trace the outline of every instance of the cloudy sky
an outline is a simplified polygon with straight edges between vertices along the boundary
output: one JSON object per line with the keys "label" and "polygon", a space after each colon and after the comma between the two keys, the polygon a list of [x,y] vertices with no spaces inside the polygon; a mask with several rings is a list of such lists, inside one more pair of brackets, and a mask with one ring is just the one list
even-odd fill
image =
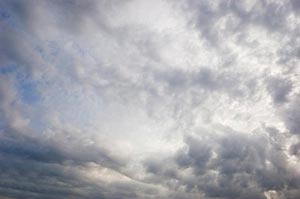
{"label": "cloudy sky", "polygon": [[0,199],[298,199],[300,194],[300,12],[300,0],[294,0],[49,0],[0,0]]}

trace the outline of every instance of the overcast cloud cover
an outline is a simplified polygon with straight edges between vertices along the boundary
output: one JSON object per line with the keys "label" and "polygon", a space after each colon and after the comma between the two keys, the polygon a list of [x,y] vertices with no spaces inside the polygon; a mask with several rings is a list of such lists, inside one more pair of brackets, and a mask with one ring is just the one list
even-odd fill
{"label": "overcast cloud cover", "polygon": [[51,0],[0,0],[0,199],[207,199],[300,199],[300,12],[300,1],[293,0]]}

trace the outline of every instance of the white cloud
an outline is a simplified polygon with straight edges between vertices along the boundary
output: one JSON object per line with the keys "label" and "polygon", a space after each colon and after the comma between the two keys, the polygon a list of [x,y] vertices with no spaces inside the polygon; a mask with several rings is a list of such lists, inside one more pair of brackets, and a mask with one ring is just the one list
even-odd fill
{"label": "white cloud", "polygon": [[[158,1],[135,0],[121,1],[58,1],[38,1],[0,1],[0,20],[0,41],[3,45],[0,49],[0,111],[1,115],[0,160],[7,162],[0,167],[7,175],[2,175],[5,180],[15,179],[7,185],[0,183],[0,196],[36,198],[64,198],[67,194],[77,198],[216,198],[263,198],[294,197],[300,181],[299,175],[295,170],[298,158],[299,114],[299,36],[297,6],[296,2],[260,1]],[[22,178],[18,173],[26,172],[32,167],[31,171]],[[65,184],[61,190],[52,187],[61,184]],[[24,166],[19,167],[15,164],[23,162]]]}

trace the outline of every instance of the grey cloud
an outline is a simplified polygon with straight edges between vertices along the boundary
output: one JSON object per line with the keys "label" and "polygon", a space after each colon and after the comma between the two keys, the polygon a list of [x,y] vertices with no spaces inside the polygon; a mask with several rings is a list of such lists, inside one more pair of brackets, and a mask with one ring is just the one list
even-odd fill
{"label": "grey cloud", "polygon": [[202,34],[202,36],[215,45],[217,44],[219,45],[222,40],[218,34],[218,30],[214,26],[218,20],[227,15],[231,14],[239,20],[239,22],[233,26],[227,25],[224,34],[228,30],[231,34],[245,30],[246,27],[250,25],[255,25],[260,26],[267,29],[271,31],[287,31],[285,27],[285,23],[287,15],[292,7],[288,4],[283,5],[279,2],[259,1],[253,1],[248,5],[246,1],[234,1],[226,2],[218,1],[214,3],[206,1],[189,1],[189,5],[191,10],[196,10],[196,24]]}
{"label": "grey cloud", "polygon": [[290,0],[290,2],[292,5],[293,9],[297,12],[297,11],[300,7],[299,1],[295,0]]}
{"label": "grey cloud", "polygon": [[278,104],[283,103],[288,101],[288,95],[292,90],[292,85],[290,81],[282,78],[270,77],[267,81],[267,88],[270,93],[271,97],[272,96],[274,103]]}
{"label": "grey cloud", "polygon": [[298,101],[298,96],[296,96],[288,105],[282,112],[283,121],[285,124],[290,133],[295,134],[299,134],[300,132],[299,124],[300,120],[300,116],[299,111],[300,105]]}
{"label": "grey cloud", "polygon": [[289,152],[293,155],[294,155],[298,156],[300,152],[300,143],[295,143],[297,144],[292,144],[289,149]]}
{"label": "grey cloud", "polygon": [[[227,2],[219,1],[214,2],[204,1],[194,1],[192,0],[187,3],[188,10],[194,12],[194,18],[192,18],[190,23],[196,26],[199,32],[199,37],[206,40],[211,47],[215,48],[219,53],[226,51],[230,54],[234,51],[228,46],[228,40],[234,39],[237,45],[246,49],[256,49],[261,48],[260,41],[256,39],[251,41],[248,36],[251,36],[251,28],[255,27],[259,29],[265,30],[271,35],[275,35],[281,40],[281,46],[278,48],[276,53],[271,53],[265,54],[261,58],[266,58],[275,56],[279,64],[284,64],[287,70],[290,68],[294,68],[295,63],[299,60],[298,49],[299,44],[298,39],[299,31],[296,24],[298,22],[289,21],[292,14],[297,14],[297,5],[296,1],[286,1],[282,2],[272,1],[231,1]],[[218,23],[224,22],[225,26],[222,28],[218,28]],[[222,55],[222,59],[226,58]],[[259,59],[260,57],[255,57]]]}
{"label": "grey cloud", "polygon": [[205,172],[206,168],[206,165],[210,159],[212,155],[212,150],[210,144],[211,143],[208,143],[204,140],[198,141],[192,138],[188,138],[187,141],[186,141],[189,147],[188,152],[187,152],[190,159],[192,163],[193,167],[197,168],[196,173],[200,173]]}
{"label": "grey cloud", "polygon": [[175,93],[179,90],[182,91],[187,91],[188,88],[194,88],[205,91],[210,92],[223,92],[234,98],[242,98],[247,96],[251,96],[255,87],[255,79],[247,79],[245,80],[240,78],[238,74],[233,74],[229,72],[220,72],[216,70],[213,70],[207,67],[200,67],[199,71],[195,72],[190,72],[173,71],[165,73],[161,72],[154,72],[153,74],[155,79],[161,81],[167,85],[168,92]]}

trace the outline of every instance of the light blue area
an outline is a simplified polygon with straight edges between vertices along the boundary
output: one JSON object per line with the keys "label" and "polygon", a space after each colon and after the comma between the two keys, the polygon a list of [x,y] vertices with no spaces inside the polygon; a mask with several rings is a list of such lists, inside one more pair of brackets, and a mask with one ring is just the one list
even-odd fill
{"label": "light blue area", "polygon": [[0,9],[0,20],[8,20],[10,17],[9,13],[7,11]]}
{"label": "light blue area", "polygon": [[17,72],[17,65],[13,64],[9,64],[9,65],[0,66],[0,74],[3,74],[4,75]]}
{"label": "light blue area", "polygon": [[29,76],[25,74],[26,75],[19,73],[17,75],[17,87],[22,101],[28,104],[32,105],[36,103],[40,100],[40,96],[38,91],[37,88],[38,82],[31,80]]}
{"label": "light blue area", "polygon": [[23,81],[20,85],[20,90],[22,97],[24,101],[30,104],[38,102],[39,98],[39,95],[36,89],[36,87],[34,83],[26,81]]}
{"label": "light blue area", "polygon": [[49,41],[46,43],[48,43],[47,45],[49,49],[49,54],[50,56],[54,56],[54,57],[58,56],[60,51],[60,47],[58,43],[59,42],[53,41]]}
{"label": "light blue area", "polygon": [[9,65],[4,65],[0,66],[0,74],[14,77],[16,81],[15,85],[21,98],[22,102],[24,102],[28,104],[33,104],[38,102],[40,98],[40,97],[39,93],[37,89],[37,84],[38,86],[39,82],[32,80],[29,74],[25,71],[27,67],[22,66],[15,64],[7,64]]}
{"label": "light blue area", "polygon": [[11,9],[5,6],[0,4],[1,8],[0,6],[0,22],[4,22],[10,26],[11,28],[18,29],[20,30],[22,26],[22,23],[20,22],[19,21],[16,17],[13,11],[11,11]]}
{"label": "light blue area", "polygon": [[[16,60],[8,60],[14,63],[6,66],[0,66],[0,74],[8,75],[14,77],[15,81],[15,86],[18,93],[20,102],[28,105],[32,108],[29,116],[32,128],[42,132],[48,124],[43,115],[50,110],[56,112],[60,120],[67,123],[75,123],[82,126],[90,124],[95,120],[98,113],[103,107],[100,97],[93,93],[86,92],[79,84],[77,88],[75,83],[78,79],[69,71],[73,71],[74,60],[87,56],[86,49],[74,41],[73,48],[70,52],[64,50],[64,43],[69,42],[68,37],[63,37],[52,38],[48,38],[44,40],[39,40],[30,30],[18,15],[13,11],[11,7],[5,5],[1,8],[0,2],[0,20],[7,25],[7,31],[10,31],[19,38],[22,38],[25,44],[30,47],[33,51],[28,59],[33,59],[37,57],[41,58],[46,63],[45,66],[42,64],[38,67],[46,67],[49,63],[60,72],[60,75],[66,77],[62,81],[59,77],[51,76],[47,76],[43,79],[34,79],[30,73],[31,68],[27,66],[23,66],[24,63],[30,64],[35,62],[27,62],[21,63]],[[47,90],[47,94],[50,93],[53,95],[44,95],[41,97],[40,91]],[[68,87],[63,87],[66,83]],[[1,121],[0,126],[1,129]]]}

